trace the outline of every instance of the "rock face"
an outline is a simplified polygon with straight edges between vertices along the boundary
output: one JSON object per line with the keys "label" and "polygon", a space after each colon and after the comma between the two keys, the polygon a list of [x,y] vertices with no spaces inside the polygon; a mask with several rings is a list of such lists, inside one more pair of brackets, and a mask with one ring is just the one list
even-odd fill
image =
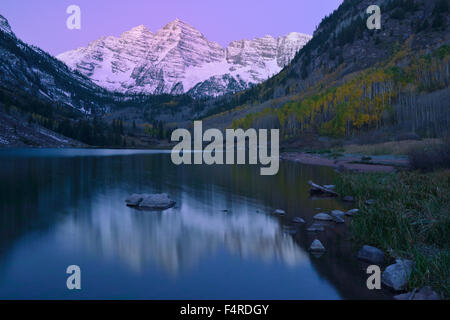
{"label": "rock face", "polygon": [[318,239],[315,239],[312,243],[309,249],[310,251],[315,252],[323,252],[325,251],[325,247],[322,244]]}
{"label": "rock face", "polygon": [[388,266],[382,275],[382,283],[387,286],[397,291],[400,291],[405,289],[414,265],[414,262],[410,260],[397,259],[395,264]]}
{"label": "rock face", "polygon": [[378,265],[380,265],[384,263],[385,257],[384,252],[377,248],[371,246],[365,245],[364,245],[360,251],[359,251],[357,256],[360,260]]}
{"label": "rock face", "polygon": [[170,199],[168,195],[164,193],[160,194],[134,194],[125,200],[125,201],[128,206],[137,207],[140,209],[149,210],[164,210],[170,208],[174,206],[176,202]]}
{"label": "rock face", "polygon": [[299,33],[291,33],[283,37],[276,38],[269,36],[252,40],[234,41],[226,48],[208,40],[202,33],[183,21],[177,19],[154,33],[142,25],[125,32],[118,38],[110,36],[101,38],[92,42],[86,47],[63,53],[56,57],[72,68],[89,77],[104,88],[125,93],[179,94],[188,92],[194,96],[214,96],[242,90],[260,82],[277,73],[292,60],[295,55],[312,37]]}

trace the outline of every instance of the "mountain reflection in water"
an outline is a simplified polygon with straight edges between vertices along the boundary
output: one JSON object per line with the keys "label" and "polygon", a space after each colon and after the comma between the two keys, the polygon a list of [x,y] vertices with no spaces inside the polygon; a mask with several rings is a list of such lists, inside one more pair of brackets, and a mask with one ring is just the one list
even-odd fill
{"label": "mountain reflection in water", "polygon": [[[266,262],[276,259],[293,266],[309,260],[304,252],[293,240],[291,236],[283,232],[275,218],[262,213],[250,212],[245,208],[237,213],[218,210],[214,213],[206,206],[182,194],[179,207],[170,209],[162,213],[156,212],[139,211],[131,208],[124,209],[120,200],[118,204],[104,203],[101,199],[95,200],[91,208],[92,213],[80,219],[71,218],[64,222],[58,231],[65,235],[70,233],[74,240],[95,255],[103,255],[113,258],[117,257],[136,271],[143,272],[147,263],[155,263],[168,273],[177,274],[180,269],[191,267],[205,255],[223,246],[231,253],[242,258],[255,257]],[[118,194],[116,198],[122,200]]]}
{"label": "mountain reflection in water", "polygon": [[[0,151],[0,298],[65,299],[131,298],[140,299],[335,299],[368,295],[364,278],[358,277],[358,267],[351,261],[352,252],[340,245],[343,227],[332,227],[329,232],[318,235],[307,234],[304,226],[299,226],[295,235],[285,232],[294,217],[301,216],[310,224],[318,206],[325,210],[345,208],[334,199],[310,200],[307,180],[325,184],[333,182],[333,169],[282,162],[277,176],[260,176],[258,166],[212,166],[200,165],[174,166],[168,152],[123,150],[54,150],[10,149]],[[156,193],[167,192],[177,205],[163,212],[141,211],[126,206],[124,201],[131,193]],[[80,265],[83,277],[81,292],[66,290],[66,267],[72,264]],[[328,252],[319,259],[313,258],[306,250],[316,235],[325,243]],[[287,212],[285,217],[271,215],[277,207]]]}

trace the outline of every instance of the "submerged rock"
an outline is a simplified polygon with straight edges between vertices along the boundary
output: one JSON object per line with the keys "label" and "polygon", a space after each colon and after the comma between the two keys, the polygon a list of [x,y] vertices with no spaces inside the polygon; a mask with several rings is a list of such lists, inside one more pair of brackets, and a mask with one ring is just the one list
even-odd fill
{"label": "submerged rock", "polygon": [[309,249],[310,251],[315,252],[323,252],[325,251],[325,247],[322,244],[318,239],[315,239],[312,243]]}
{"label": "submerged rock", "polygon": [[164,193],[160,194],[152,194],[145,196],[141,202],[139,204],[139,209],[154,210],[163,210],[168,209],[174,206],[176,202],[170,199],[168,195]]}
{"label": "submerged rock", "polygon": [[307,229],[308,232],[323,232],[325,229],[323,225],[321,224],[316,223],[312,225],[308,228]]}
{"label": "submerged rock", "polygon": [[313,218],[314,220],[327,221],[332,221],[333,219],[333,217],[325,213],[320,213],[316,214]]}
{"label": "submerged rock", "polygon": [[379,249],[372,246],[364,245],[360,250],[357,255],[358,259],[362,260],[363,261],[375,264],[380,265],[384,263],[385,257],[384,252]]}
{"label": "submerged rock", "polygon": [[387,286],[397,291],[401,291],[405,289],[414,265],[414,261],[403,259],[397,259],[395,264],[388,266],[385,270],[382,275],[382,283]]}

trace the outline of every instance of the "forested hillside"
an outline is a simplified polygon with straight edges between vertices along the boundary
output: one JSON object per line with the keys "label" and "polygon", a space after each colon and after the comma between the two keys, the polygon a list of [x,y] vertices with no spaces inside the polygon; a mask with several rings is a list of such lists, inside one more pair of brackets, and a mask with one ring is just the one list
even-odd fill
{"label": "forested hillside", "polygon": [[281,128],[283,138],[293,137],[306,131],[328,135],[343,136],[388,127],[406,131],[412,131],[425,136],[436,136],[445,134],[450,123],[449,59],[450,55],[448,1],[444,0],[421,1],[417,0],[379,1],[382,15],[382,30],[369,30],[366,26],[366,8],[373,2],[361,0],[346,0],[334,13],[324,18],[314,34],[313,38],[297,55],[292,63],[276,76],[256,87],[218,102],[212,116],[204,120],[217,122],[223,119],[232,127]]}

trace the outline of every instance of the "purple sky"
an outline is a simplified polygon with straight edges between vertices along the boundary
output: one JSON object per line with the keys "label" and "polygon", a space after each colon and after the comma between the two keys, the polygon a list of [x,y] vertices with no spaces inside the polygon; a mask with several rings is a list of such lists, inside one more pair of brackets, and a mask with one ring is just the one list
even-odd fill
{"label": "purple sky", "polygon": [[[91,41],[105,35],[119,36],[123,32],[141,24],[145,25],[151,30],[155,32],[169,22],[178,18],[192,25],[206,36],[209,40],[217,42],[226,47],[232,40],[251,39],[269,34],[275,36],[284,35],[293,31],[311,34],[324,16],[330,13],[339,6],[342,0],[191,0],[128,0],[124,1],[112,0],[41,0],[37,1],[23,0],[1,0],[0,14],[6,17],[16,35],[27,43],[35,45],[55,55],[81,46],[85,46]],[[66,8],[73,4],[80,6],[82,15],[82,30],[67,30],[66,25],[67,16]]]}

